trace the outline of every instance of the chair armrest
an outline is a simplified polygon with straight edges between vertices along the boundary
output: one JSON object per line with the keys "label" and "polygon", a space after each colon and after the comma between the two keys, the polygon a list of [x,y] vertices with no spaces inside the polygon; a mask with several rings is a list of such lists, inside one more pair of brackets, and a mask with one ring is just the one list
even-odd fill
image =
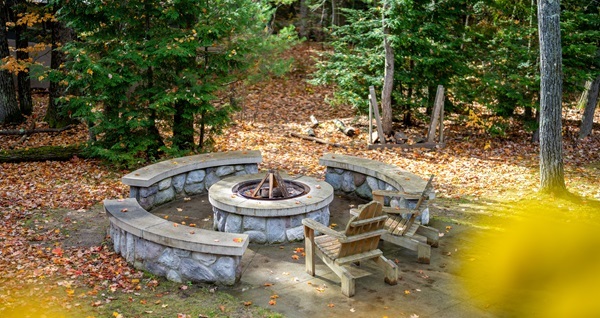
{"label": "chair armrest", "polygon": [[421,194],[411,193],[407,193],[403,191],[383,190],[373,190],[372,193],[373,196],[390,197],[404,197],[402,198],[407,199],[418,200],[421,196]]}
{"label": "chair armrest", "polygon": [[306,218],[302,220],[302,224],[306,227],[310,228],[311,229],[336,238],[339,239],[344,239],[345,235],[339,232],[335,231],[328,227],[312,219]]}

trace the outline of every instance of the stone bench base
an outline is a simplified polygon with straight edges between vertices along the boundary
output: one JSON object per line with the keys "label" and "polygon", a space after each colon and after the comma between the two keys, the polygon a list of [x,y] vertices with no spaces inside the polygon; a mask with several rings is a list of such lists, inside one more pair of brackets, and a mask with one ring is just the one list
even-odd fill
{"label": "stone bench base", "polygon": [[[325,181],[331,185],[336,192],[341,192],[347,195],[354,195],[367,200],[372,200],[372,190],[378,190],[401,191],[409,195],[420,195],[427,185],[427,181],[420,177],[412,173],[399,168],[395,166],[368,159],[338,154],[326,154],[319,159],[319,163],[326,167]],[[385,205],[406,208],[414,208],[417,200],[408,200],[398,197],[396,198],[386,198]],[[429,223],[429,212],[426,207],[418,218],[418,221],[425,225]],[[431,190],[429,199],[435,198],[435,192]]]}
{"label": "stone bench base", "polygon": [[192,281],[231,285],[241,278],[241,258],[247,248],[249,241],[248,235],[244,234],[215,232],[176,224],[151,214],[147,210],[182,197],[204,193],[215,183],[228,176],[236,176],[257,173],[262,158],[259,151],[233,151],[229,152],[204,154],[167,160],[133,171],[122,178],[123,183],[130,186],[130,198],[122,200],[104,200],[104,207],[110,219],[110,233],[115,251],[136,267],[177,282]]}
{"label": "stone bench base", "polygon": [[104,206],[110,220],[110,227],[109,232],[112,239],[115,252],[121,255],[138,269],[145,270],[159,276],[163,276],[172,281],[179,282],[192,281],[231,285],[238,281],[241,277],[241,257],[247,248],[249,240],[247,235],[216,232],[175,224],[151,214],[141,207],[135,199],[131,198],[123,200],[104,200]]}

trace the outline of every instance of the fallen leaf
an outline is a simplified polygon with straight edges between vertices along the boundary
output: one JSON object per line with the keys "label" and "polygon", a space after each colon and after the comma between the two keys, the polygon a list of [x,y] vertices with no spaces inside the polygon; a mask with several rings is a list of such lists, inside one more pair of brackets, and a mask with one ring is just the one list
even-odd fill
{"label": "fallen leaf", "polygon": [[299,256],[297,255],[292,255],[291,258],[295,260],[298,260],[299,258]]}
{"label": "fallen leaf", "polygon": [[329,303],[327,306],[330,308],[332,308],[336,306],[332,303]]}
{"label": "fallen leaf", "polygon": [[243,303],[245,305],[243,306],[248,306],[252,305],[252,301],[247,301]]}
{"label": "fallen leaf", "polygon": [[123,208],[122,210],[121,208],[121,212],[126,213],[124,212],[128,212],[128,209],[127,208]]}
{"label": "fallen leaf", "polygon": [[240,243],[244,241],[244,239],[242,238],[234,238],[233,241],[237,243]]}
{"label": "fallen leaf", "polygon": [[280,297],[276,294],[270,296],[271,299],[276,299]]}
{"label": "fallen leaf", "polygon": [[404,294],[407,295],[409,295],[411,293],[410,290],[404,290]]}
{"label": "fallen leaf", "polygon": [[185,201],[189,201],[192,199],[189,197],[184,197],[183,201],[184,200]]}
{"label": "fallen leaf", "polygon": [[176,209],[178,212],[182,212],[184,210],[181,208],[177,208]]}
{"label": "fallen leaf", "polygon": [[269,302],[269,305],[273,306],[276,305],[276,300],[275,299],[271,299]]}

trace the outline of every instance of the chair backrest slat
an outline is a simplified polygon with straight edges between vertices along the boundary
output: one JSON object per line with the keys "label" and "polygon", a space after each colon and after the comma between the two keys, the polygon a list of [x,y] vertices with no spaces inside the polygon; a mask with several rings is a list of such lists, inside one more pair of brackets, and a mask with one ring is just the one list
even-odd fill
{"label": "chair backrest slat", "polygon": [[[387,218],[383,216],[382,205],[378,202],[373,201],[363,206],[358,215],[352,218],[348,223],[346,228],[345,235],[348,238],[365,233],[368,233],[382,229]],[[376,235],[362,239],[341,244],[339,257],[344,257],[376,249],[381,235]]]}

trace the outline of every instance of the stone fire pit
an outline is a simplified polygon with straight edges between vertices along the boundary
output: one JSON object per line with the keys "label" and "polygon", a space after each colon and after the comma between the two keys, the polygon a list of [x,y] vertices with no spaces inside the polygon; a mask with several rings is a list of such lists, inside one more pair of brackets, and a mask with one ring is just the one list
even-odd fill
{"label": "stone fire pit", "polygon": [[275,244],[303,240],[304,234],[302,223],[302,219],[311,218],[325,225],[329,225],[329,204],[333,201],[334,190],[327,182],[306,176],[284,177],[286,183],[291,182],[304,188],[304,193],[293,197],[272,199],[256,198],[250,198],[239,193],[239,188],[248,184],[257,183],[264,179],[266,174],[257,174],[228,177],[212,185],[209,190],[209,201],[213,207],[214,219],[214,229],[221,232],[238,233],[244,233],[249,236],[250,242],[262,244]]}

